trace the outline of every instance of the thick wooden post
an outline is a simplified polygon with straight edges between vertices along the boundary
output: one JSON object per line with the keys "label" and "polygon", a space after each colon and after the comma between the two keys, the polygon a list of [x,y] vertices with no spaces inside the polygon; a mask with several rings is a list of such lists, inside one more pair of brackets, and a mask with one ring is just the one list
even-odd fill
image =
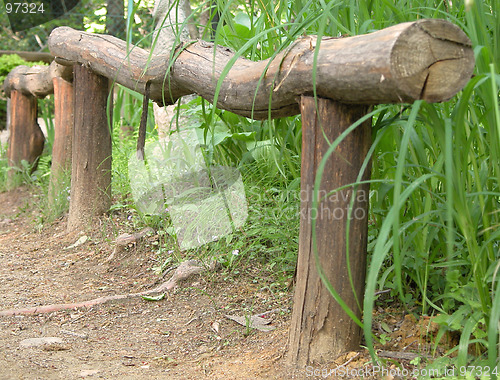
{"label": "thick wooden post", "polygon": [[51,175],[49,187],[49,203],[54,204],[57,196],[67,196],[65,189],[69,183],[71,166],[72,143],[72,139],[74,119],[74,106],[73,85],[69,82],[60,77],[55,77],[53,80],[54,92],[55,126],[54,141],[52,151],[52,156]]}
{"label": "thick wooden post", "polygon": [[[316,218],[316,233],[319,262],[324,273],[346,304],[361,318],[362,312],[355,298],[362,305],[365,280],[369,186],[359,186],[354,194],[353,186],[332,194],[328,193],[346,184],[354,183],[371,144],[371,124],[368,120],[346,137],[327,161],[319,192],[320,201],[316,210],[312,209],[314,182],[318,166],[332,142],[349,126],[367,113],[367,107],[341,104],[328,99],[317,99],[318,114],[315,99],[311,97],[301,97],[302,126],[301,211],[297,280],[289,339],[288,356],[289,363],[300,368],[314,363],[318,364],[331,362],[341,353],[359,348],[363,332],[339,306],[320,279],[313,250],[311,219]],[[355,199],[350,222],[349,259],[354,291],[351,287],[347,267],[345,235],[349,204],[353,195]],[[369,178],[370,168],[362,175],[365,180]]]}
{"label": "thick wooden post", "polygon": [[109,83],[107,78],[93,73],[89,68],[76,64],[74,68],[74,127],[72,143],[72,172],[70,202],[68,221],[68,230],[82,229],[88,227],[94,217],[109,210],[111,203],[111,135],[108,125],[107,100],[109,92]]}
{"label": "thick wooden post", "polygon": [[[36,166],[36,161],[43,151],[45,138],[37,122],[37,99],[33,96],[24,94],[16,90],[12,90],[10,96],[11,99],[10,104],[11,108],[10,113],[10,137],[7,155],[9,166],[20,168],[22,159],[26,161],[30,164],[35,164],[33,170]],[[9,171],[8,182],[8,187],[14,187],[16,184],[17,171],[13,169]]]}

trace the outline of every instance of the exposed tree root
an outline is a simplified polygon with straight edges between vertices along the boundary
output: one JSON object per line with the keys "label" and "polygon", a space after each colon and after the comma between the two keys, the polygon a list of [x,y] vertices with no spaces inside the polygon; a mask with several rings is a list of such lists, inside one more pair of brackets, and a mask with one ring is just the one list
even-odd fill
{"label": "exposed tree root", "polygon": [[[193,275],[201,273],[207,268],[199,262],[195,260],[191,260],[181,263],[169,280],[164,282],[157,287],[153,289],[141,292],[128,294],[107,296],[77,303],[58,304],[54,304],[34,307],[17,309],[12,309],[0,311],[0,316],[11,316],[25,314],[35,314],[48,313],[63,310],[69,310],[84,307],[88,308],[113,301],[120,300],[129,300],[138,297],[154,294],[163,293],[176,287],[180,281],[185,280]],[[215,268],[215,265],[212,264],[209,269]]]}
{"label": "exposed tree root", "polygon": [[400,351],[380,351],[378,354],[379,357],[383,357],[392,359],[403,360],[409,360],[407,361],[413,360],[418,357],[432,358],[431,357],[431,356],[419,353],[406,352]]}
{"label": "exposed tree root", "polygon": [[154,232],[153,228],[147,227],[138,232],[134,234],[123,234],[117,237],[115,243],[115,247],[111,255],[107,258],[105,262],[108,262],[114,259],[116,254],[118,253],[130,244],[135,244],[149,234]]}

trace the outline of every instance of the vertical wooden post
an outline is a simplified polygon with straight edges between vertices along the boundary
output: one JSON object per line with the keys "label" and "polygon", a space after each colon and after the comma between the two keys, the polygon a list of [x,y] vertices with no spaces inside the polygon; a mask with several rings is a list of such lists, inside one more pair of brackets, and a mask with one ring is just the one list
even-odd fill
{"label": "vertical wooden post", "polygon": [[111,203],[111,135],[108,125],[107,100],[109,92],[109,83],[107,78],[93,73],[89,68],[76,64],[74,68],[74,126],[72,144],[72,172],[70,202],[68,221],[68,230],[73,230],[86,228],[94,217],[109,210]]}
{"label": "vertical wooden post", "polygon": [[5,129],[7,129],[7,131],[10,127],[11,114],[12,110],[11,109],[11,98],[9,97],[7,97],[7,106],[6,121],[6,125]]}
{"label": "vertical wooden post", "polygon": [[69,82],[59,77],[53,78],[54,94],[55,123],[54,128],[55,129],[52,153],[51,176],[49,186],[49,203],[54,204],[55,200],[58,196],[68,196],[64,189],[69,183],[71,165],[72,143],[72,139],[74,119],[74,106],[73,85]]}
{"label": "vertical wooden post", "polygon": [[[302,126],[301,211],[297,280],[289,339],[288,360],[291,365],[301,367],[315,363],[319,364],[331,362],[343,352],[358,349],[361,342],[362,332],[337,303],[322,282],[317,271],[312,238],[312,219],[316,218],[316,237],[319,262],[325,275],[347,305],[361,318],[362,312],[355,298],[362,305],[365,280],[369,186],[359,186],[356,191],[351,187],[329,194],[333,190],[356,181],[360,169],[371,143],[371,121],[365,122],[345,138],[328,159],[323,175],[319,192],[320,201],[316,210],[312,209],[313,191],[317,168],[332,142],[353,123],[366,114],[368,107],[347,105],[324,99],[317,99],[318,113],[315,99],[311,97],[301,97]],[[350,199],[354,196],[355,200],[350,221],[349,258],[353,289],[350,283],[347,266],[345,233]],[[370,177],[369,167],[363,176],[364,181]]]}
{"label": "vertical wooden post", "polygon": [[[35,164],[34,170],[36,166],[36,161],[43,151],[45,138],[37,122],[37,99],[33,96],[24,94],[16,90],[11,91],[10,112],[10,133],[9,144],[7,153],[8,163],[10,167],[21,167],[21,160],[26,160],[30,164]],[[8,187],[14,187],[16,184],[16,170],[10,170],[8,177]]]}

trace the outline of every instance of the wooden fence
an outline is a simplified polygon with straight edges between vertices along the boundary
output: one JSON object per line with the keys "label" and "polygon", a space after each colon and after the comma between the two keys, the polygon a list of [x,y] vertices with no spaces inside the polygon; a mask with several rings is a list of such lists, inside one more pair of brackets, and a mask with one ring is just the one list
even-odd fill
{"label": "wooden fence", "polygon": [[[72,178],[68,229],[84,228],[95,215],[106,212],[111,204],[110,194],[111,140],[108,124],[107,104],[111,80],[142,93],[149,83],[151,100],[163,105],[171,104],[184,95],[197,94],[226,110],[255,119],[282,117],[301,113],[303,122],[300,237],[296,285],[288,351],[288,362],[295,366],[330,361],[342,352],[357,349],[361,341],[361,329],[336,303],[318,275],[317,264],[350,309],[361,320],[365,278],[369,184],[359,186],[346,197],[325,197],[313,208],[313,192],[318,166],[332,142],[354,122],[366,115],[372,104],[412,102],[420,98],[429,102],[446,101],[462,89],[472,75],[474,59],[470,41],[458,27],[446,21],[433,19],[404,23],[366,35],[344,38],[324,38],[320,41],[313,36],[303,37],[271,60],[254,62],[236,56],[228,49],[200,41],[187,43],[175,48],[173,56],[149,56],[149,52],[136,47],[127,55],[126,43],[112,36],[91,34],[64,27],[54,29],[49,40],[49,48],[55,59],[48,68],[18,67],[9,74],[3,87],[11,100],[11,137],[8,152],[9,165],[16,166],[23,159],[33,163],[43,149],[43,137],[36,123],[36,98],[55,92],[55,133],[52,180],[56,189],[59,171],[71,164]],[[371,122],[367,119],[341,142],[327,161],[318,194],[327,194],[333,190],[356,182],[371,143]],[[345,252],[347,212],[340,218],[328,216],[336,210],[346,210],[353,196],[359,214],[350,221],[349,252]],[[313,249],[312,220],[316,223],[317,262]],[[369,164],[362,174],[363,181],[370,178]],[[352,285],[348,277],[348,267],[352,275]]]}
{"label": "wooden fence", "polygon": [[19,56],[26,61],[31,62],[36,62],[40,61],[44,62],[48,64],[52,62],[54,60],[54,56],[53,55],[49,53],[37,52],[19,51],[5,50],[0,50],[0,56],[5,55],[11,55],[15,54]]}

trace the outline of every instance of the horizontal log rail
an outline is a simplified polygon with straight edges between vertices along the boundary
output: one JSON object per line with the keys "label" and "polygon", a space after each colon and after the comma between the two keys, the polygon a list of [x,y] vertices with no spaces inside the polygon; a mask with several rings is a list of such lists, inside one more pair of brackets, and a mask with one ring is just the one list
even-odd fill
{"label": "horizontal log rail", "polygon": [[41,61],[46,63],[49,64],[54,60],[54,56],[52,54],[43,52],[18,51],[10,50],[0,50],[0,56],[5,55],[17,55],[26,61],[31,62],[36,62]]}
{"label": "horizontal log rail", "polygon": [[[49,37],[49,48],[59,64],[69,66],[78,63],[87,66],[95,73],[109,78],[131,89],[144,93],[146,81],[151,81],[150,98],[160,104],[171,104],[184,95],[197,94],[213,103],[217,85],[227,64],[234,59],[234,64],[222,82],[217,107],[245,116],[260,119],[280,117],[291,116],[300,112],[298,100],[302,95],[313,95],[315,86],[317,96],[349,104],[375,104],[412,102],[418,99],[435,102],[448,100],[466,84],[472,74],[474,59],[469,39],[458,27],[444,20],[425,19],[396,25],[370,34],[344,38],[323,38],[320,43],[314,36],[301,37],[289,48],[272,59],[256,62],[236,57],[229,49],[201,41],[181,45],[176,50],[178,55],[172,63],[168,55],[151,57],[148,51],[134,46],[128,55],[126,42],[111,36],[88,33],[65,27],[55,28]],[[40,88],[15,77],[34,76],[34,70],[19,69],[9,75],[4,86],[6,93],[13,89],[27,91],[36,96],[50,93],[50,81]],[[315,82],[312,75],[316,57],[317,70]]]}
{"label": "horizontal log rail", "polygon": [[38,98],[42,98],[54,92],[53,78],[61,78],[72,82],[73,72],[73,68],[68,66],[61,65],[54,61],[48,66],[36,66],[30,67],[22,65],[15,68],[10,72],[4,82],[4,91],[6,96],[10,97],[12,91],[16,90],[26,95],[30,95]]}

